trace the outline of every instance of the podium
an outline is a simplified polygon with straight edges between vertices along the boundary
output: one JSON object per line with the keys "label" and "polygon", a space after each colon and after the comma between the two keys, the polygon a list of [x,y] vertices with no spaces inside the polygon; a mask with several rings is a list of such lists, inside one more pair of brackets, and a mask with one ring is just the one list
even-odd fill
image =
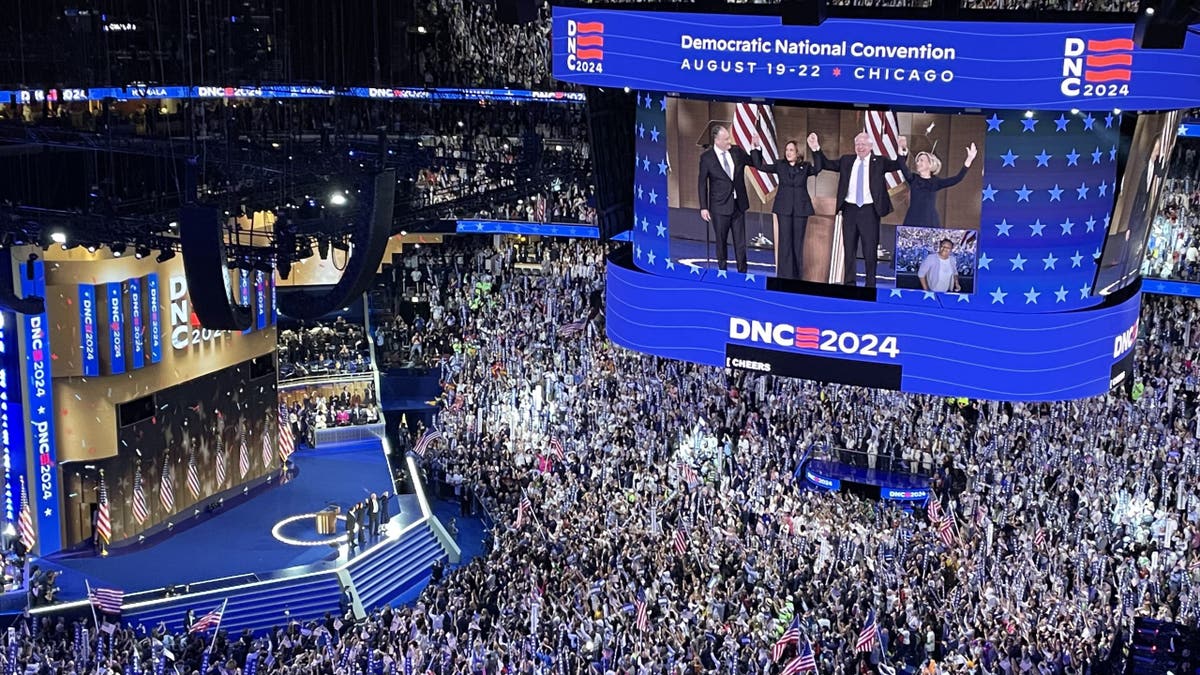
{"label": "podium", "polygon": [[319,535],[332,535],[336,534],[337,526],[337,518],[340,512],[340,507],[334,505],[326,508],[316,514],[315,519],[316,530]]}

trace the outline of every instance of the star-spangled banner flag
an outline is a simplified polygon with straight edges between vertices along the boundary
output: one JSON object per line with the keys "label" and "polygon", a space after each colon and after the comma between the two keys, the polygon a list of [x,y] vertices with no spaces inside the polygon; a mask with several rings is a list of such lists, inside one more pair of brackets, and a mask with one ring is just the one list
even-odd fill
{"label": "star-spangled banner flag", "polygon": [[560,461],[565,461],[565,454],[564,447],[560,439],[555,436],[551,436],[549,440],[549,445],[556,458]]}
{"label": "star-spangled banner flag", "polygon": [[[779,160],[776,137],[776,128],[772,106],[758,103],[737,103],[731,133],[735,142],[748,153],[752,147],[754,136],[759,136],[764,162],[775,165]],[[760,172],[755,169],[748,167],[745,174],[761,201],[765,202],[779,185],[776,174]]]}
{"label": "star-spangled banner flag", "polygon": [[21,506],[18,519],[19,531],[19,537],[22,544],[26,551],[32,551],[36,541],[36,535],[33,520],[32,512],[23,475],[20,479]]}
{"label": "star-spangled banner flag", "polygon": [[635,600],[636,616],[635,623],[638,630],[645,633],[648,629],[648,610],[644,590],[639,590]]}
{"label": "star-spangled banner flag", "polygon": [[528,497],[523,497],[518,507],[514,527],[518,530],[522,528],[525,522],[532,505]]}
{"label": "star-spangled banner flag", "polygon": [[[889,111],[867,110],[864,122],[864,130],[871,138],[874,144],[874,150],[876,155],[895,160],[900,156],[898,143],[899,133],[899,126],[894,112]],[[889,190],[896,188],[904,183],[903,174],[898,171],[886,173],[885,177]]]}
{"label": "star-spangled banner flag", "polygon": [[168,514],[174,513],[175,509],[174,487],[169,456],[164,461],[160,487],[160,501],[163,507]]}
{"label": "star-spangled banner flag", "polygon": [[186,471],[186,483],[190,493],[194,499],[199,499],[201,495],[201,484],[195,457],[195,450],[193,449],[189,454],[188,465]]}
{"label": "star-spangled banner flag", "polygon": [[869,614],[856,642],[855,652],[870,652],[879,642],[879,631],[874,610],[870,610]]}
{"label": "star-spangled banner flag", "polygon": [[782,672],[781,675],[798,675],[805,672],[816,670],[816,666],[815,657],[810,644],[806,641],[798,656],[789,663]]}
{"label": "star-spangled banner flag", "polygon": [[785,631],[775,643],[772,648],[771,655],[771,660],[776,663],[786,650],[787,646],[798,642],[800,638],[800,623],[799,616],[795,616]]}
{"label": "star-spangled banner flag", "polygon": [[223,601],[222,605],[207,613],[195,621],[188,629],[188,633],[191,634],[206,631],[219,625],[226,605]]}
{"label": "star-spangled banner flag", "polygon": [[262,450],[262,456],[264,468],[269,468],[274,454],[269,433],[265,424],[261,438]]}
{"label": "star-spangled banner flag", "polygon": [[103,472],[101,471],[99,481],[99,500],[96,527],[97,533],[104,544],[110,543],[112,531],[111,528],[111,514],[106,483]]}
{"label": "star-spangled banner flag", "polygon": [[251,468],[251,462],[249,450],[244,431],[243,429],[239,436],[239,465],[240,479],[245,479]]}
{"label": "star-spangled banner flag", "polygon": [[421,437],[413,449],[413,453],[420,457],[424,458],[429,446],[432,442],[443,438],[442,432],[436,428],[430,428]]}
{"label": "star-spangled banner flag", "polygon": [[119,589],[100,588],[89,588],[89,602],[104,614],[117,615],[121,613],[121,607],[123,603],[124,591]]}
{"label": "star-spangled banner flag", "polygon": [[228,455],[219,437],[215,454],[215,464],[217,485],[218,489],[223,488],[228,477]]}
{"label": "star-spangled banner flag", "polygon": [[280,404],[279,411],[278,422],[280,439],[279,446],[279,452],[281,463],[286,464],[295,450],[295,438],[290,421],[290,414],[287,409],[286,404]]}
{"label": "star-spangled banner flag", "polygon": [[132,513],[136,522],[140,525],[145,523],[148,519],[149,515],[142,475],[141,463],[138,462],[135,468],[132,505]]}

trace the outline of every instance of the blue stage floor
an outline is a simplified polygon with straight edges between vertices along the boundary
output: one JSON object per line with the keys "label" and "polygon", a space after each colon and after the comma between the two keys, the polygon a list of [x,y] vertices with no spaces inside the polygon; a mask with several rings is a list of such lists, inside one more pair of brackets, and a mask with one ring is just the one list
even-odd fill
{"label": "blue stage floor", "polygon": [[[94,586],[117,588],[130,592],[245,574],[273,575],[284,569],[304,565],[316,570],[337,565],[339,561],[332,546],[296,546],[279,542],[272,534],[273,525],[288,516],[315,512],[331,504],[338,504],[343,510],[370,494],[391,490],[387,464],[377,440],[373,440],[298,451],[293,457],[299,473],[287,485],[273,485],[254,498],[205,519],[156,544],[142,548],[132,547],[106,558],[85,557],[39,560],[38,565],[64,570],[60,583],[65,601],[85,597],[84,578]],[[393,527],[407,525],[420,517],[416,495],[400,496],[401,518],[393,520]],[[283,534],[297,538],[318,539],[310,521],[289,525]],[[392,510],[395,516],[396,501],[393,497]]]}
{"label": "blue stage floor", "polygon": [[[707,270],[716,270],[714,244],[708,242],[672,237],[669,244],[670,256],[675,260]],[[751,247],[747,249],[747,267],[749,272],[758,275],[775,276],[775,254],[773,249],[759,249]],[[881,288],[895,288],[895,274],[890,260],[880,260],[877,267],[877,286]],[[858,285],[865,285],[865,267],[862,259],[856,259]],[[733,249],[728,247],[727,256],[729,270],[735,269]],[[716,278],[705,276],[706,280]],[[739,280],[732,280],[728,283],[734,283]]]}

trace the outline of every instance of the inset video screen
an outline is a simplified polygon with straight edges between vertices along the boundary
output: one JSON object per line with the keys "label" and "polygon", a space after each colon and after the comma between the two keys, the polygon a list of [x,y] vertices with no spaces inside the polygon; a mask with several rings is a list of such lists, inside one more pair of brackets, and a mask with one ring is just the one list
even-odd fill
{"label": "inset video screen", "polygon": [[954,275],[944,257],[927,267],[938,287],[950,292],[973,293],[981,209],[986,121],[983,116],[848,109],[807,108],[775,104],[667,98],[668,232],[671,258],[696,267],[825,283],[922,289],[919,272],[928,255],[940,256],[932,246],[950,238]]}
{"label": "inset video screen", "polygon": [[1115,205],[1094,286],[1100,294],[1106,295],[1123,288],[1139,276],[1152,222],[1158,212],[1158,204],[1165,186],[1181,118],[1180,110],[1162,113],[1144,113],[1130,114],[1123,126],[1133,125],[1132,137],[1124,163]]}
{"label": "inset video screen", "polygon": [[896,227],[895,253],[896,287],[936,292],[973,293],[975,288],[975,276],[978,246],[978,230],[903,226]]}

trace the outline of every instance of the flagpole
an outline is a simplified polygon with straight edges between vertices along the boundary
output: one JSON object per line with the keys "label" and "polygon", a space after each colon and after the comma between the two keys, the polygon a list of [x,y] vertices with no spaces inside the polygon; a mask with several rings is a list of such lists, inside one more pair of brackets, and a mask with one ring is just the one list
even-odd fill
{"label": "flagpole", "polygon": [[92,594],[92,590],[90,586],[90,582],[85,578],[85,586],[87,591],[88,603],[92,613],[97,632],[99,635],[99,625]]}
{"label": "flagpole", "polygon": [[[216,636],[218,635],[221,623],[223,619],[227,604],[228,598],[224,599],[224,600],[219,613],[217,623],[214,630],[214,638],[212,642],[210,642],[206,652],[211,653],[212,648],[215,643]],[[201,675],[205,675],[203,672]]]}

